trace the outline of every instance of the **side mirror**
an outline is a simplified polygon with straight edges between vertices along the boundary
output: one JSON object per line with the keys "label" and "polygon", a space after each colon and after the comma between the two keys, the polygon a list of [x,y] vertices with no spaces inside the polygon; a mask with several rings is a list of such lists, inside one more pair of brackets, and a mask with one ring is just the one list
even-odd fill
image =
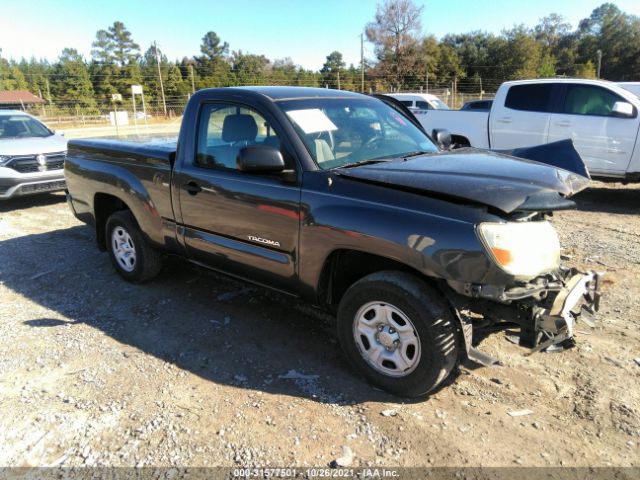
{"label": "side mirror", "polygon": [[285,169],[285,165],[283,157],[280,151],[269,145],[257,144],[244,147],[240,150],[236,161],[238,170],[245,172],[260,173],[274,173],[281,172]]}
{"label": "side mirror", "polygon": [[445,129],[433,129],[432,133],[432,137],[439,147],[444,150],[448,150],[451,146],[451,135],[449,131]]}
{"label": "side mirror", "polygon": [[632,104],[622,101],[618,101],[614,103],[612,108],[612,112],[618,116],[622,117],[631,118],[635,117],[634,112],[634,108]]}

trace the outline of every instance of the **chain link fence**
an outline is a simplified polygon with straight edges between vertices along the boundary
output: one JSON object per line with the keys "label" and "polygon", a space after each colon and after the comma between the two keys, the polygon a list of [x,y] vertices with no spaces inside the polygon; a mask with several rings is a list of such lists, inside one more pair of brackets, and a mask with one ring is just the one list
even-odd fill
{"label": "chain link fence", "polygon": [[[184,98],[168,98],[165,106],[156,98],[143,106],[138,95],[135,106],[131,97],[124,97],[121,102],[113,103],[103,98],[95,99],[96,107],[87,108],[74,101],[51,101],[40,105],[26,106],[25,110],[34,115],[54,130],[85,129],[100,127],[111,127],[116,130],[128,130],[168,123],[178,123],[182,116],[190,95],[185,95]],[[399,89],[388,89],[380,88],[381,77],[371,76],[366,79],[364,86],[365,93],[392,93],[396,92],[411,93],[429,93],[437,96],[452,109],[459,109],[467,102],[475,100],[484,100],[493,99],[502,79],[478,78],[479,77],[442,82],[429,82],[427,75],[416,79],[409,88]],[[362,84],[350,85],[350,90],[362,91]],[[294,86],[317,86],[317,83],[306,85],[299,84]]]}

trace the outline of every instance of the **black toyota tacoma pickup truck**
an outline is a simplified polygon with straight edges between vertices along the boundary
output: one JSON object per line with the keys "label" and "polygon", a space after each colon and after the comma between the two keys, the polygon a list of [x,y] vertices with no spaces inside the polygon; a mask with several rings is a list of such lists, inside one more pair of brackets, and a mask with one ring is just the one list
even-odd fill
{"label": "black toyota tacoma pickup truck", "polygon": [[191,262],[299,297],[336,314],[338,338],[349,361],[373,384],[403,396],[419,396],[433,389],[465,358],[484,364],[496,360],[474,348],[471,338],[474,320],[514,322],[520,326],[520,343],[537,351],[572,339],[577,318],[591,322],[599,300],[599,275],[561,266],[559,238],[547,218],[553,211],[575,207],[569,196],[587,186],[589,175],[570,142],[500,153],[469,149],[446,152],[447,134],[434,130],[433,141],[408,110],[394,100],[326,89],[281,87],[203,89],[191,97],[186,109],[177,143],[110,140],[71,140],[65,166],[69,205],[78,219],[95,226],[98,248],[107,251],[117,272],[128,281],[143,282],[159,274],[163,254],[180,255]]}

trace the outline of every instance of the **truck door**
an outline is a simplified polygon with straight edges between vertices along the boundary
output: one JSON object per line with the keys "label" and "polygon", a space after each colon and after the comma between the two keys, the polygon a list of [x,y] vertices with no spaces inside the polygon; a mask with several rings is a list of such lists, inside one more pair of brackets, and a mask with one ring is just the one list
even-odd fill
{"label": "truck door", "polygon": [[[178,190],[183,226],[184,243],[189,257],[210,267],[259,283],[265,283],[290,292],[295,286],[300,218],[300,185],[297,179],[295,162],[284,142],[275,129],[275,125],[254,109],[229,103],[204,104],[200,109],[194,159],[185,158],[175,179]],[[241,148],[252,144],[270,145],[281,150],[289,172],[274,174],[259,174],[243,172],[236,169],[236,158]]]}
{"label": "truck door", "polygon": [[548,135],[552,106],[552,100],[554,89],[554,83],[530,83],[510,86],[503,100],[497,99],[493,103],[489,119],[490,144],[492,149],[507,149],[540,145],[548,142]]}
{"label": "truck door", "polygon": [[575,147],[592,174],[624,174],[632,155],[639,127],[638,111],[634,106],[632,116],[622,117],[612,111],[616,102],[628,102],[616,93],[601,86],[575,83],[565,85],[561,112],[552,114],[549,135],[549,141],[572,139]]}

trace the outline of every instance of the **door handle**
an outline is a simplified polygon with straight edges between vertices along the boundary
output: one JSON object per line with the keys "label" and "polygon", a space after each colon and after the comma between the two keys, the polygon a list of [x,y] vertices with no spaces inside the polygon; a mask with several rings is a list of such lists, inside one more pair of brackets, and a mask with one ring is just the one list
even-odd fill
{"label": "door handle", "polygon": [[564,121],[559,121],[555,123],[555,125],[560,126],[566,127],[571,126],[572,126],[572,122],[570,121],[566,121],[566,120]]}
{"label": "door handle", "polygon": [[194,196],[199,193],[203,189],[196,182],[192,181],[183,185],[183,187],[189,194]]}
{"label": "door handle", "polygon": [[511,117],[502,117],[497,120],[499,123],[503,123],[508,124],[506,123],[511,123],[512,120]]}

